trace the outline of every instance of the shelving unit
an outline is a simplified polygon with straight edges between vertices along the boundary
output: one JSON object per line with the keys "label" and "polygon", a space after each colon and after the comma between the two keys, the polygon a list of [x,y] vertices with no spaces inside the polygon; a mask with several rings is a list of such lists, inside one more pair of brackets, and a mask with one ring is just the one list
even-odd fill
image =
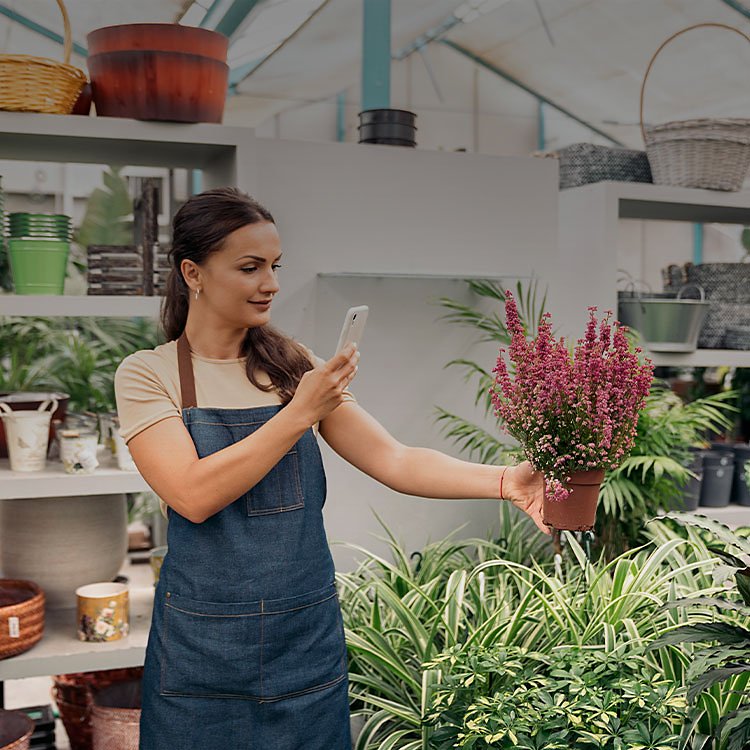
{"label": "shelving unit", "polygon": [[[730,192],[712,191],[639,183],[602,182],[561,191],[559,198],[559,226],[560,274],[563,283],[577,273],[585,272],[590,291],[586,302],[603,310],[617,310],[618,233],[623,219],[668,221],[733,223],[750,226],[750,191]],[[691,353],[646,352],[656,366],[703,367],[721,366],[750,367],[750,351],[715,349],[699,349]],[[697,511],[732,526],[750,524],[750,509],[735,504],[722,508],[701,508]],[[567,319],[578,319],[583,323],[579,299],[563,299],[560,307],[568,312]]]}
{"label": "shelving unit", "polygon": [[75,296],[21,295],[5,294],[0,296],[0,316],[30,316],[53,317],[65,316],[88,317],[158,317],[162,297],[124,296]]}
{"label": "shelving unit", "polygon": [[[0,112],[0,158],[15,160],[73,162],[116,165],[174,167],[202,170],[204,188],[232,184],[249,193],[255,192],[256,140],[252,129],[208,124],[185,124],[137,121],[128,119],[46,115],[28,113]],[[59,673],[136,666],[143,663],[153,600],[153,586],[131,586],[131,632],[127,638],[109,643],[83,643],[76,639],[75,610],[47,610],[44,638],[33,648],[24,654],[0,661],[0,685],[8,680]],[[46,471],[30,473],[10,472],[8,460],[0,461],[0,500],[127,493],[144,491],[149,488],[138,472],[124,472],[100,458],[101,464],[92,475],[67,475],[59,463],[49,462]],[[102,316],[115,317],[158,316],[161,301],[160,297],[64,296],[0,295],[0,316]]]}
{"label": "shelving unit", "polygon": [[324,279],[340,279],[413,280],[467,281],[479,281],[483,280],[503,282],[514,282],[518,280],[531,278],[527,276],[517,276],[476,274],[470,275],[436,274],[385,272],[319,272],[317,276]]}

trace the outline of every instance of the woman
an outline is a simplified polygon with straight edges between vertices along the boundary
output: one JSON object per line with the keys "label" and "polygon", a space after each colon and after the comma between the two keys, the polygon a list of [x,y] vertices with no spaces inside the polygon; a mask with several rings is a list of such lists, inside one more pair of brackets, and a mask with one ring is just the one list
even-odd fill
{"label": "woman", "polygon": [[224,188],[193,196],[174,216],[172,266],[161,320],[170,343],[126,357],[115,376],[121,430],[141,474],[169,508],[168,553],[161,569],[145,663],[140,748],[144,750],[255,748],[266,750],[350,750],[346,649],[332,563],[321,516],[326,486],[316,431],[347,461],[392,489],[411,495],[445,498],[509,498],[546,531],[541,521],[542,479],[526,463],[510,468],[463,462],[436,451],[403,446],[359,406],[347,388],[356,374],[359,354],[352,345],[326,363],[269,325],[271,302],[280,289],[276,274],[281,256],[279,235],[270,212],[236,189]]}

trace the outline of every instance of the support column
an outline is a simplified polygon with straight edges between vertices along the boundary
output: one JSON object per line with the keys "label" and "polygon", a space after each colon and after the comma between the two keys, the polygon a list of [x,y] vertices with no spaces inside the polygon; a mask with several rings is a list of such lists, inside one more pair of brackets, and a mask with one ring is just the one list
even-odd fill
{"label": "support column", "polygon": [[391,31],[391,0],[363,0],[364,19],[363,26],[361,104],[362,111],[373,109],[385,109],[390,108]]}

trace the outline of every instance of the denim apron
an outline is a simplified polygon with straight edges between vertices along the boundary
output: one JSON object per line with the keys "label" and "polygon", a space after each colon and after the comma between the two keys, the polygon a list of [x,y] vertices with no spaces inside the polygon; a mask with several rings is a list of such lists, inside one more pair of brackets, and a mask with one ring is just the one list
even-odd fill
{"label": "denim apron", "polygon": [[[341,613],[334,582],[334,568],[323,524],[322,509],[326,494],[326,481],[317,440],[311,427],[267,475],[246,493],[201,524],[194,524],[169,508],[168,549],[157,586],[144,670],[139,750],[351,750],[346,650]],[[283,407],[275,406],[238,409],[197,408],[189,345],[184,334],[177,342],[183,419],[201,458],[251,435]]]}

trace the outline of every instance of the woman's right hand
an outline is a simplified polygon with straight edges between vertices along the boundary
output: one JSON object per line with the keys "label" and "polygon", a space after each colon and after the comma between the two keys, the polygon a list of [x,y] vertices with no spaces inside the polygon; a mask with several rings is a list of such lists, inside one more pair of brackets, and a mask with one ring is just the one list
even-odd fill
{"label": "woman's right hand", "polygon": [[300,380],[289,406],[300,410],[305,416],[306,421],[311,425],[322,420],[344,401],[343,392],[350,384],[357,372],[360,355],[355,344],[350,344],[341,352],[326,362],[306,372]]}

